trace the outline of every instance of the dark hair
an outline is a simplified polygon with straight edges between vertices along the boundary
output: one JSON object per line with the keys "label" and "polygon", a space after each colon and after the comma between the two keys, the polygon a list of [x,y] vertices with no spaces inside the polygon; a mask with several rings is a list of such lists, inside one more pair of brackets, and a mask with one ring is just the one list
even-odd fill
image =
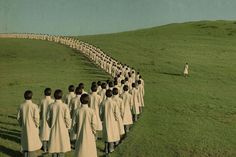
{"label": "dark hair", "polygon": [[132,87],[136,87],[136,83],[132,83]]}
{"label": "dark hair", "polygon": [[125,77],[125,81],[128,81],[128,77]]}
{"label": "dark hair", "polygon": [[113,88],[113,92],[112,90],[113,95],[117,95],[118,93],[118,89],[117,88]]}
{"label": "dark hair", "polygon": [[82,89],[84,89],[84,83],[79,83],[78,87]]}
{"label": "dark hair", "polygon": [[57,99],[61,99],[63,95],[63,94],[62,90],[58,89],[56,90],[55,90],[54,94],[54,98]]}
{"label": "dark hair", "polygon": [[106,92],[106,97],[111,97],[112,96],[112,92],[109,88]]}
{"label": "dark hair", "polygon": [[24,94],[25,101],[26,100],[31,100],[33,95],[32,91],[30,90],[26,90]]}
{"label": "dark hair", "polygon": [[76,95],[81,95],[83,91],[82,90],[81,88],[77,87],[75,90]]}
{"label": "dark hair", "polygon": [[140,75],[139,78],[140,79],[143,77]]}
{"label": "dark hair", "polygon": [[45,88],[44,93],[45,96],[50,96],[51,94],[51,88]]}
{"label": "dark hair", "polygon": [[91,85],[91,86],[96,85],[96,82],[92,82]]}
{"label": "dark hair", "polygon": [[114,86],[112,81],[109,82],[109,87],[113,87]]}
{"label": "dark hair", "polygon": [[114,77],[114,81],[117,81],[118,78],[116,77]]}
{"label": "dark hair", "polygon": [[102,89],[106,89],[107,84],[106,83],[102,83],[102,86],[101,84]]}
{"label": "dark hair", "polygon": [[98,81],[97,84],[99,86],[101,86],[101,81]]}
{"label": "dark hair", "polygon": [[74,85],[70,85],[68,88],[69,92],[74,92],[75,88]]}
{"label": "dark hair", "polygon": [[124,84],[125,82],[125,80],[121,80],[121,84]]}
{"label": "dark hair", "polygon": [[97,90],[97,85],[92,85],[91,90],[92,92],[96,92]]}
{"label": "dark hair", "polygon": [[124,85],[123,89],[124,91],[128,91],[129,87],[128,89],[128,85]]}
{"label": "dark hair", "polygon": [[106,81],[107,85],[110,81],[108,78]]}
{"label": "dark hair", "polygon": [[141,84],[141,80],[138,80],[138,84]]}
{"label": "dark hair", "polygon": [[118,83],[117,79],[115,82],[114,80],[114,85],[117,85]]}
{"label": "dark hair", "polygon": [[90,101],[89,95],[87,94],[82,94],[80,98],[80,102],[83,104],[88,104]]}

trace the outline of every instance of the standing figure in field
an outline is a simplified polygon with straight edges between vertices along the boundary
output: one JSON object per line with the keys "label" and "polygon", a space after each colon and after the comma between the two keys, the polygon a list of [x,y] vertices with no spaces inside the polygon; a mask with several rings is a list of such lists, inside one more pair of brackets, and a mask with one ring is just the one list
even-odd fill
{"label": "standing figure in field", "polygon": [[184,69],[184,77],[186,78],[189,74],[189,67],[188,63],[186,63]]}
{"label": "standing figure in field", "polygon": [[66,103],[69,107],[70,109],[71,107],[70,108],[71,100],[76,96],[74,92],[75,88],[74,85],[70,85],[68,88],[69,93],[66,95],[65,100],[65,105]]}
{"label": "standing figure in field", "polygon": [[91,110],[92,108],[95,113],[96,122],[95,120],[96,127],[96,131],[102,131],[102,123],[100,117],[100,107],[102,99],[100,95],[97,94],[97,87],[98,86],[94,85],[91,87],[91,91],[92,93],[90,95],[90,103],[89,103]]}
{"label": "standing figure in field", "polygon": [[55,100],[51,98],[51,88],[46,88],[44,91],[45,98],[42,99],[39,107],[40,111],[40,133],[39,133],[41,141],[42,141],[43,145],[43,151],[46,152],[47,152],[47,145],[49,140],[50,130],[50,129],[47,123],[47,114],[49,105],[53,103],[54,101]]}
{"label": "standing figure in field", "polygon": [[17,119],[21,128],[22,128],[21,135],[21,145],[24,155],[24,157],[30,157],[35,155],[35,151],[40,149],[42,146],[42,144],[39,137],[39,126],[40,120],[38,106],[31,101],[33,93],[32,92],[32,91],[27,90],[24,94],[25,101],[21,104],[19,110],[18,109]]}
{"label": "standing figure in field", "polygon": [[80,99],[82,106],[76,113],[75,116],[75,123],[74,130],[77,136],[76,144],[75,149],[75,157],[97,157],[96,141],[95,137],[96,133],[96,115],[94,111],[88,106],[90,99],[88,94],[83,94]]}
{"label": "standing figure in field", "polygon": [[127,85],[124,85],[123,90],[124,91],[121,95],[122,101],[123,99],[124,109],[122,114],[124,129],[125,129],[125,133],[129,132],[129,129],[130,125],[134,124],[133,123],[132,116],[132,110],[133,106],[131,105],[133,105],[132,100],[132,95],[128,92],[128,88],[129,89]]}
{"label": "standing figure in field", "polygon": [[116,104],[117,103],[113,101],[111,97],[112,97],[112,91],[108,89],[106,92],[106,97],[105,101],[102,102],[102,116],[101,116],[103,120],[103,139],[105,143],[105,153],[109,153],[114,151],[114,143],[119,141],[120,140],[120,136],[119,129],[117,124],[118,118],[118,108]]}
{"label": "standing figure in field", "polygon": [[47,119],[48,124],[51,129],[49,140],[49,144],[48,151],[50,153],[52,153],[52,157],[64,157],[64,153],[70,151],[71,149],[69,134],[68,129],[70,129],[71,125],[71,122],[70,113],[67,105],[63,103],[61,99],[63,94],[61,90],[59,89],[54,92],[54,96],[56,100],[54,103],[49,106],[49,109]]}
{"label": "standing figure in field", "polygon": [[139,109],[140,105],[140,96],[138,92],[137,85],[136,83],[132,83],[132,90],[131,88],[130,93],[132,96],[132,101],[133,105],[132,103],[133,109],[133,117],[134,121],[137,121],[138,117],[138,116],[140,113],[140,107]]}

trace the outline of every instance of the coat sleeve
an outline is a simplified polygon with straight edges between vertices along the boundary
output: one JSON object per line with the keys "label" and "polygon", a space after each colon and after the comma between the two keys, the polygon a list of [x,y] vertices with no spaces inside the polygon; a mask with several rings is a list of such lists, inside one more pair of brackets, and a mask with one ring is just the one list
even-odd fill
{"label": "coat sleeve", "polygon": [[38,128],[40,123],[39,124],[40,120],[39,111],[37,105],[34,110],[33,116],[34,122],[36,127]]}
{"label": "coat sleeve", "polygon": [[119,108],[117,104],[115,102],[114,108],[114,112],[113,110],[114,114],[115,120],[118,121],[120,115],[119,114]]}
{"label": "coat sleeve", "polygon": [[76,135],[78,132],[79,118],[77,112],[75,112],[74,115],[73,119],[74,123],[73,125],[72,123],[72,127]]}
{"label": "coat sleeve", "polygon": [[71,119],[69,109],[70,108],[66,107],[65,112],[64,118],[66,126],[68,129],[71,128]]}
{"label": "coat sleeve", "polygon": [[92,113],[91,126],[93,134],[96,135],[96,128],[97,124],[96,123],[96,118],[94,110]]}
{"label": "coat sleeve", "polygon": [[47,113],[47,117],[46,115],[47,119],[46,117],[47,121],[49,128],[53,127],[52,126],[52,113],[50,105],[49,105]]}
{"label": "coat sleeve", "polygon": [[20,108],[19,107],[17,114],[17,120],[20,126],[21,128],[22,126],[22,113]]}

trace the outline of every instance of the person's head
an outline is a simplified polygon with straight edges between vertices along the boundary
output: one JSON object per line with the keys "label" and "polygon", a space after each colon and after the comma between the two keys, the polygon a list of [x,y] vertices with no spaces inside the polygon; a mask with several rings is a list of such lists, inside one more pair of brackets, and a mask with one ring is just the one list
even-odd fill
{"label": "person's head", "polygon": [[63,94],[62,90],[58,89],[56,90],[55,90],[54,94],[54,98],[57,100],[61,99],[63,95]]}
{"label": "person's head", "polygon": [[131,73],[129,71],[128,76],[131,77]]}
{"label": "person's head", "polygon": [[79,83],[78,87],[82,89],[84,89],[84,83]]}
{"label": "person's head", "polygon": [[92,85],[91,88],[92,93],[93,92],[97,92],[97,85]]}
{"label": "person's head", "polygon": [[75,88],[74,85],[70,85],[68,88],[69,92],[74,92]]}
{"label": "person's head", "polygon": [[188,65],[187,61],[186,64],[187,65]]}
{"label": "person's head", "polygon": [[109,87],[112,88],[114,86],[112,81],[109,82]]}
{"label": "person's head", "polygon": [[101,86],[102,89],[106,89],[107,85],[106,83],[102,83]]}
{"label": "person's head", "polygon": [[80,101],[82,105],[85,104],[89,104],[90,100],[90,98],[88,94],[82,94],[80,98]]}
{"label": "person's head", "polygon": [[101,81],[98,81],[97,84],[99,86],[101,86]]}
{"label": "person's head", "polygon": [[141,84],[141,80],[138,80],[137,83],[140,84]]}
{"label": "person's head", "polygon": [[109,84],[110,80],[108,80],[110,79],[106,80],[106,83]]}
{"label": "person's head", "polygon": [[125,77],[125,82],[129,80],[128,77]]}
{"label": "person's head", "polygon": [[112,92],[114,96],[115,95],[119,95],[117,94],[119,93],[117,88],[113,88]]}
{"label": "person's head", "polygon": [[124,85],[123,89],[124,91],[128,91],[129,87],[128,89],[128,85]]}
{"label": "person's head", "polygon": [[132,83],[132,87],[135,88],[136,87],[136,83]]}
{"label": "person's head", "polygon": [[30,90],[26,90],[24,94],[25,101],[26,100],[31,100],[33,95],[32,91]]}
{"label": "person's head", "polygon": [[137,72],[137,76],[138,75],[141,73]]}
{"label": "person's head", "polygon": [[91,86],[96,85],[96,82],[92,82],[91,85]]}
{"label": "person's head", "polygon": [[51,94],[51,88],[45,88],[44,93],[45,96],[50,96]]}
{"label": "person's head", "polygon": [[118,81],[116,81],[118,80],[114,81],[114,86],[118,85]]}
{"label": "person's head", "polygon": [[77,95],[81,95],[83,91],[82,90],[81,88],[77,87],[75,90],[75,94]]}
{"label": "person's head", "polygon": [[125,82],[125,80],[121,80],[121,84],[124,84]]}
{"label": "person's head", "polygon": [[140,74],[139,79],[142,79],[142,76]]}
{"label": "person's head", "polygon": [[118,78],[116,77],[114,77],[114,81],[117,81]]}
{"label": "person's head", "polygon": [[111,96],[112,98],[112,92],[109,88],[106,92],[106,97],[110,98]]}

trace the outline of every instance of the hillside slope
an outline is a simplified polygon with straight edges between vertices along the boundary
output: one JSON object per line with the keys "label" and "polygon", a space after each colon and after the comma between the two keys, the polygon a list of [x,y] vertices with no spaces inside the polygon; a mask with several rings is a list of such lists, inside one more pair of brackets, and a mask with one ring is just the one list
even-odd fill
{"label": "hillside slope", "polygon": [[[107,53],[119,60],[132,66],[141,72],[145,81],[145,87],[146,91],[145,100],[145,111],[140,120],[133,128],[127,139],[123,142],[112,156],[123,157],[171,157],[175,156],[188,157],[231,157],[236,156],[236,108],[235,104],[236,78],[236,22],[228,21],[204,21],[200,22],[192,22],[181,24],[173,24],[160,27],[128,32],[113,34],[90,36],[83,36],[78,38],[99,47]],[[190,66],[190,77],[186,79],[182,77],[183,67],[187,61]]]}

